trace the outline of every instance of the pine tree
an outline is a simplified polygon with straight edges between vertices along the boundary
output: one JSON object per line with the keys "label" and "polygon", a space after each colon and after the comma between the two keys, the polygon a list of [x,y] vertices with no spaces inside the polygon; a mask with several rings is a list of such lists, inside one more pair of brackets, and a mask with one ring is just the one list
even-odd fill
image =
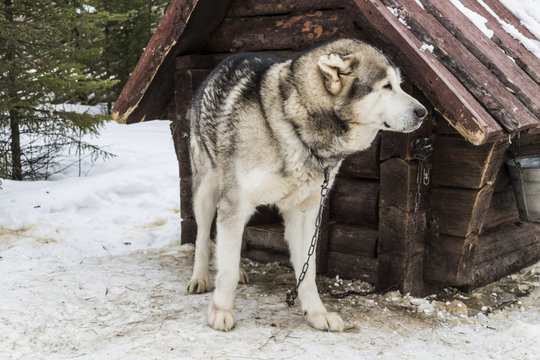
{"label": "pine tree", "polygon": [[98,14],[82,1],[20,0],[2,0],[0,7],[0,177],[18,180],[45,178],[69,165],[58,160],[59,155],[68,152],[94,157],[111,155],[82,140],[83,135],[96,134],[105,117],[74,111],[61,105],[67,103],[85,103],[98,93],[110,88],[116,81],[101,78],[90,65],[93,59],[99,59],[103,53],[102,42],[104,38],[103,28],[99,24],[105,24],[109,19],[107,14]]}

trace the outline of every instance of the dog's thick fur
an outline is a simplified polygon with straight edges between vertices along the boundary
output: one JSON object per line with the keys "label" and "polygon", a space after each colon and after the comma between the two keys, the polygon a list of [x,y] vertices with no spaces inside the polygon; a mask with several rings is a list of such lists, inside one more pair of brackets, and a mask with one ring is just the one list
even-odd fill
{"label": "dog's thick fur", "polygon": [[[368,148],[379,130],[409,132],[418,128],[427,111],[419,102],[401,90],[399,71],[380,51],[365,43],[352,39],[341,39],[313,48],[293,60],[285,61],[273,56],[254,54],[240,54],[224,60],[209,76],[194,96],[190,113],[191,127],[190,152],[193,176],[194,210],[198,228],[193,276],[187,288],[190,293],[200,293],[208,290],[209,241],[211,224],[217,209],[217,273],[214,292],[208,313],[208,322],[215,329],[226,331],[234,326],[234,301],[237,282],[248,279],[240,267],[240,255],[244,226],[259,204],[275,204],[285,220],[285,238],[288,243],[292,262],[297,278],[306,259],[318,210],[323,172],[320,162],[330,169],[331,184],[344,158],[353,153]],[[343,331],[343,322],[339,314],[327,312],[319,296],[315,282],[315,259],[313,255],[307,274],[299,289],[299,297],[307,322],[318,330]]]}

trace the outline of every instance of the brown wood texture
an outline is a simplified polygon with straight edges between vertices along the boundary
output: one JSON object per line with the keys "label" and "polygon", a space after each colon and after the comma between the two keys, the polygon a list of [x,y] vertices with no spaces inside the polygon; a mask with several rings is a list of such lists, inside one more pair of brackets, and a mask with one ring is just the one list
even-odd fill
{"label": "brown wood texture", "polygon": [[[391,158],[381,163],[381,173],[379,207],[394,206],[407,212],[414,211],[416,204],[416,198],[419,184],[417,182],[418,161],[406,161],[399,158]],[[421,197],[418,206],[419,210],[427,208],[427,196]]]}
{"label": "brown wood texture", "polygon": [[300,12],[304,12],[312,10],[337,9],[343,8],[343,0],[320,0],[316,1],[310,0],[269,0],[265,1],[255,0],[236,0],[231,3],[226,16],[229,17],[249,17],[265,15],[273,15],[295,13]]}
{"label": "brown wood texture", "polygon": [[361,36],[353,24],[352,19],[345,10],[331,10],[327,11],[316,11],[303,14],[265,17],[227,18],[215,29],[203,52],[210,53],[270,50],[280,50],[287,49],[296,50],[309,48],[316,43],[332,39],[336,37],[351,36]]}
{"label": "brown wood texture", "polygon": [[[536,121],[540,121],[540,111],[539,107],[540,101],[540,88],[534,80],[518,66],[515,60],[511,59],[490,39],[478,30],[470,20],[464,16],[462,12],[454,6],[442,6],[435,2],[431,2],[424,0],[424,5],[455,38],[462,44],[484,65],[487,70],[492,72],[497,78],[506,88],[509,92],[506,96],[515,96],[536,116]],[[494,89],[488,87],[487,89],[494,92]],[[499,97],[500,95],[495,92],[494,96]],[[540,65],[540,60],[537,60],[536,64]]]}
{"label": "brown wood texture", "polygon": [[196,239],[197,230],[197,226],[195,220],[193,219],[182,219],[181,226],[181,244],[191,243],[195,243]]}
{"label": "brown wood texture", "polygon": [[288,250],[287,244],[284,240],[284,229],[283,224],[265,224],[261,225],[254,225],[245,227],[244,236],[246,242],[247,248],[254,248],[287,254]]}
{"label": "brown wood texture", "polygon": [[430,220],[431,231],[437,234],[441,234],[464,237],[472,233],[481,234],[483,223],[485,215],[489,208],[493,191],[492,186],[487,185],[479,190],[448,187],[433,188],[431,195],[431,222]]}
{"label": "brown wood texture", "polygon": [[[510,35],[492,13],[491,13],[476,0],[461,0],[465,6],[486,19],[486,26],[493,31],[493,36],[491,40],[509,56],[514,59],[517,65],[533,79],[536,83],[540,83],[540,61],[518,41]],[[506,15],[499,10],[500,15],[496,13],[501,5],[497,0],[485,1],[485,3],[496,15],[500,19],[510,25],[511,19],[502,20]],[[517,21],[520,27],[522,26],[520,21]],[[507,10],[503,6],[505,14]]]}
{"label": "brown wood texture", "polygon": [[[356,18],[356,24],[364,31],[371,35],[376,43],[394,58],[398,62],[404,73],[408,75],[414,83],[441,114],[470,142],[477,145],[506,137],[501,127],[483,107],[445,66],[429,51],[421,51],[422,43],[416,36],[391,13],[380,0],[354,0],[350,10]],[[423,13],[420,8],[417,13]]]}
{"label": "brown wood texture", "polygon": [[378,259],[330,251],[328,257],[328,276],[332,277],[338,275],[342,278],[357,279],[365,281],[374,285],[377,281]]}
{"label": "brown wood texture", "polygon": [[378,208],[379,182],[371,180],[361,180],[342,177],[338,177],[335,182],[334,186],[330,193],[330,219],[344,223],[376,227],[378,222]]}
{"label": "brown wood texture", "polygon": [[427,227],[427,214],[425,211],[413,212],[407,212],[393,206],[380,208],[379,239],[377,253],[382,256],[383,254],[400,256],[402,258],[406,258],[423,253],[425,248],[424,238]]}
{"label": "brown wood texture", "polygon": [[132,123],[164,117],[167,104],[173,95],[174,87],[174,64],[178,54],[199,52],[207,41],[209,34],[223,19],[229,0],[174,0],[169,6],[164,16],[153,35],[138,63],[116,102],[112,112],[113,118],[120,123]]}
{"label": "brown wood texture", "polygon": [[332,223],[329,228],[329,239],[328,250],[348,254],[376,258],[377,249],[378,231],[374,229],[360,226],[337,223]]}
{"label": "brown wood texture", "polygon": [[489,261],[495,263],[499,261],[508,254],[535,245],[540,247],[540,224],[515,222],[516,223],[485,234],[479,237],[474,259],[474,264],[480,264]]}
{"label": "brown wood texture", "polygon": [[[422,0],[426,10],[421,9],[415,0],[402,0],[398,2],[394,0],[382,0],[389,6],[394,7],[400,11],[400,17],[407,22],[409,29],[423,42],[434,46],[433,53],[442,64],[463,84],[479,103],[485,107],[493,118],[507,131],[517,131],[538,126],[538,120],[524,104],[486,67],[457,39],[440,23],[447,18],[438,17],[433,5],[427,1]],[[417,15],[421,13],[421,18]]]}
{"label": "brown wood texture", "polygon": [[[425,296],[428,287],[423,278],[424,268],[424,254],[419,254],[415,255],[410,258],[405,258],[398,256],[385,254],[379,257],[379,271],[377,275],[377,292],[385,292],[395,290],[399,290],[404,294],[409,293],[414,296]],[[385,268],[385,272],[380,270]]]}
{"label": "brown wood texture", "polygon": [[477,247],[478,238],[474,233],[466,237],[442,236],[432,236],[426,248],[424,271],[424,277],[426,281],[445,285],[446,286],[466,286],[471,284],[473,280],[473,267],[474,252]]}
{"label": "brown wood texture", "polygon": [[490,231],[488,230],[508,224],[519,222],[519,215],[513,190],[510,185],[502,191],[493,193],[489,208],[485,216],[483,227],[483,232]]}
{"label": "brown wood texture", "polygon": [[460,137],[439,136],[435,138],[432,157],[432,180],[434,184],[439,185],[479,189],[487,183],[493,181],[496,174],[499,170],[504,159],[504,153],[508,146],[508,142],[504,141],[476,146],[469,143]]}
{"label": "brown wood texture", "polygon": [[290,266],[289,256],[287,254],[276,252],[272,252],[268,250],[264,250],[253,248],[247,248],[242,252],[242,256],[259,262],[265,263],[269,263],[278,262],[283,265]]}
{"label": "brown wood texture", "polygon": [[340,175],[344,175],[354,177],[375,179],[379,179],[379,157],[380,137],[377,137],[369,148],[363,151],[351,155],[344,160],[339,171]]}

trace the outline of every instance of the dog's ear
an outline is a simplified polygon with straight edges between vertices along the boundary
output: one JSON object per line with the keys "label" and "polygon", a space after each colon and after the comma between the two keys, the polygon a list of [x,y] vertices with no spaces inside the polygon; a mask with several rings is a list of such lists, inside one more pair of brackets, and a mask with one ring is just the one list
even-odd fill
{"label": "dog's ear", "polygon": [[352,69],[354,55],[341,55],[332,53],[334,54],[320,56],[317,63],[320,71],[323,76],[326,89],[333,95],[337,95],[341,90],[343,86],[341,77],[350,73]]}

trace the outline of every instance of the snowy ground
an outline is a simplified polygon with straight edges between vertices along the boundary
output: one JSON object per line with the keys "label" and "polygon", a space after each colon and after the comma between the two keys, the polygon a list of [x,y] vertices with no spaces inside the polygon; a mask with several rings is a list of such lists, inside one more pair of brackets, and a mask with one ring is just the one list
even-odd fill
{"label": "snowy ground", "polygon": [[[339,311],[349,323],[347,331],[340,334],[319,332],[306,326],[298,308],[288,309],[284,302],[284,292],[294,280],[289,269],[275,264],[266,265],[243,261],[253,283],[239,287],[236,306],[237,324],[231,333],[216,332],[206,325],[206,306],[211,294],[186,295],[194,248],[180,245],[178,170],[167,121],[124,126],[109,123],[96,141],[118,157],[104,162],[82,164],[84,177],[78,177],[76,168],[47,182],[16,182],[4,180],[0,192],[0,359],[187,359],[194,358],[227,359],[324,359],[338,356],[361,359],[540,359],[540,263],[491,286],[466,295],[449,291],[436,297],[417,299],[395,293],[380,295],[352,296],[339,300],[329,296],[328,291],[341,291],[350,288],[365,288],[365,284],[320,277],[319,281],[324,300],[332,310]],[[468,317],[453,315],[446,300],[461,300],[469,306]]]}

